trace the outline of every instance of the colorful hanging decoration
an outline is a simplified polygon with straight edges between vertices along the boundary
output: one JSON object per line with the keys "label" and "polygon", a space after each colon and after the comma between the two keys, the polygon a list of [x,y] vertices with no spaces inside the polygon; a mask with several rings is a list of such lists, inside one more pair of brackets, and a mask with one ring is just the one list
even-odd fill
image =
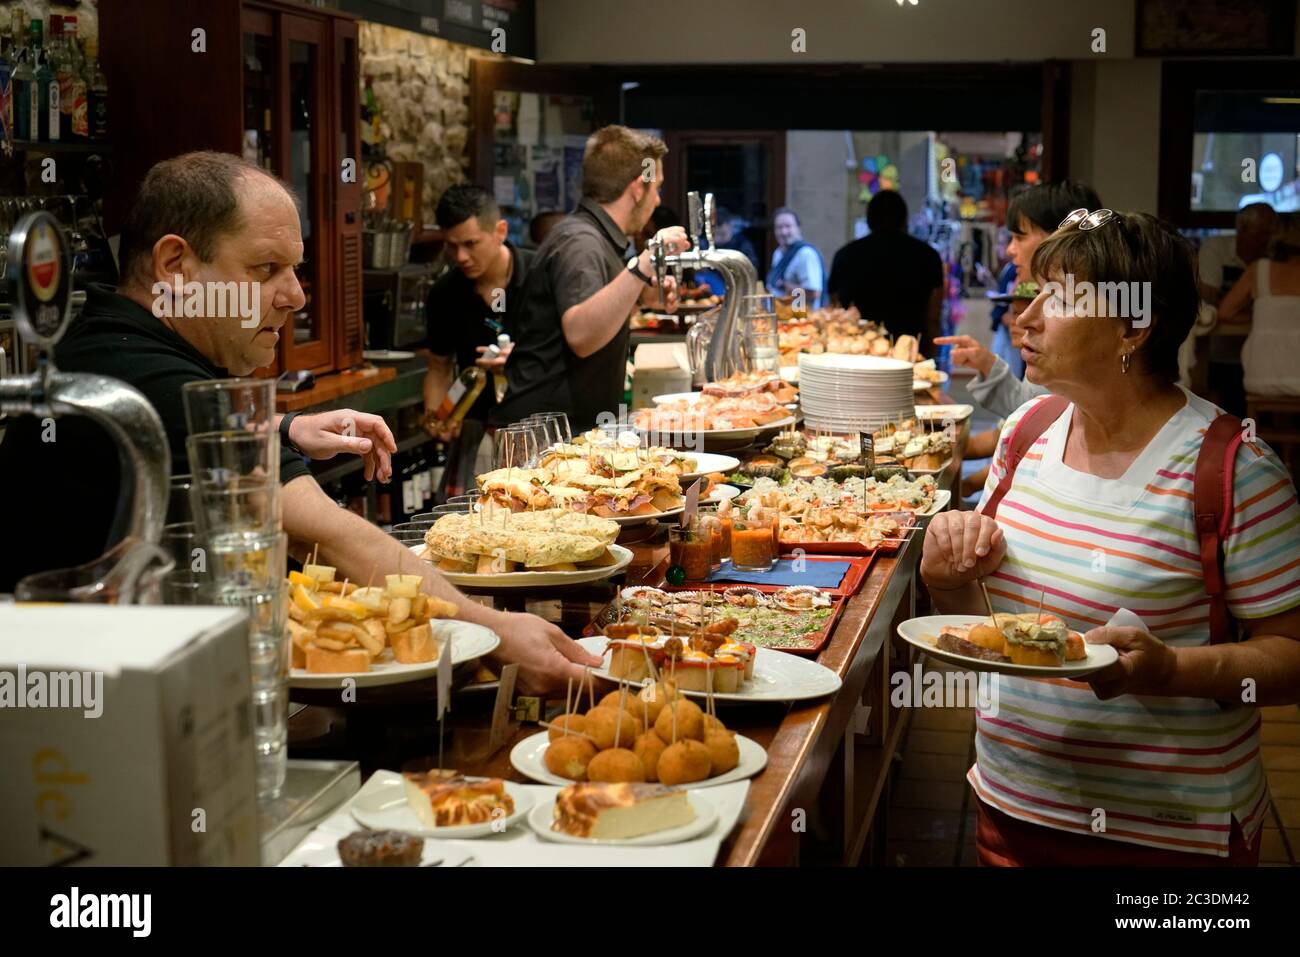
{"label": "colorful hanging decoration", "polygon": [[889,190],[898,190],[900,186],[899,170],[885,153],[874,156],[864,157],[861,162],[861,168],[856,177],[860,187],[858,197],[861,202],[867,202],[882,189]]}

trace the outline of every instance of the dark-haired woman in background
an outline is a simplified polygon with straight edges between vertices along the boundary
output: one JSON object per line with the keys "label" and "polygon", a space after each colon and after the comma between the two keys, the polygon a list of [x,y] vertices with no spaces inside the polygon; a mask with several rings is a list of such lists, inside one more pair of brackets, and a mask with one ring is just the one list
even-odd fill
{"label": "dark-haired woman in background", "polygon": [[[1080,208],[1097,209],[1102,205],[1096,192],[1084,184],[1068,180],[1057,183],[1029,186],[1012,195],[1007,214],[1007,224],[1012,236],[1007,251],[1017,266],[1017,284],[1032,283],[1031,263],[1034,252],[1072,210]],[[979,374],[968,386],[977,402],[996,415],[1005,417],[1025,402],[1045,391],[1015,375],[1007,363],[970,336],[957,335],[937,339],[935,343],[953,345],[950,355],[955,365],[975,368]],[[1004,322],[1012,346],[1019,348],[1020,339],[1015,308],[1004,313]]]}
{"label": "dark-haired woman in background", "polygon": [[[1300,510],[1291,478],[1263,443],[1224,444],[1217,470],[1231,490],[1220,542],[1226,601],[1216,605],[1207,589],[1193,501],[1198,455],[1219,409],[1177,385],[1177,352],[1198,314],[1198,294],[1191,250],[1174,231],[1150,216],[1101,210],[1076,216],[1037,248],[1031,265],[1044,289],[1020,318],[1028,380],[1055,394],[1031,401],[1010,416],[978,512],[942,512],[927,529],[920,569],[939,613],[983,614],[982,577],[998,612],[1036,611],[1045,588],[1044,609],[1093,642],[1113,645],[1120,659],[1083,682],[999,676],[998,710],[977,715],[977,761],[967,777],[979,798],[978,842],[981,863],[995,865],[1255,865],[1269,795],[1259,753],[1260,706],[1300,702]],[[1139,285],[1152,309],[1113,309],[1099,295],[1091,312],[1079,297],[1102,281]],[[1120,607],[1135,612],[1143,627],[1105,627]],[[1235,624],[1242,640],[1211,642],[1211,620],[1222,609],[1220,638]],[[1042,430],[1011,475],[1009,449]],[[1074,302],[1049,283],[1063,284],[1073,275]],[[1028,419],[1033,424],[1017,441],[1017,428]]]}

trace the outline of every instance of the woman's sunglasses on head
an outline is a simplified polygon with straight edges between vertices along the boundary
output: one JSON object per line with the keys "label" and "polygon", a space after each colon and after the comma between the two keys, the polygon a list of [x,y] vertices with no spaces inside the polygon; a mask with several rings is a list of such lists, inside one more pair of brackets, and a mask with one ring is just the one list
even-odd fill
{"label": "woman's sunglasses on head", "polygon": [[1079,208],[1069,213],[1058,225],[1058,229],[1064,229],[1077,224],[1081,231],[1087,231],[1098,227],[1112,220],[1116,214],[1110,208],[1102,208],[1091,212],[1084,208]]}

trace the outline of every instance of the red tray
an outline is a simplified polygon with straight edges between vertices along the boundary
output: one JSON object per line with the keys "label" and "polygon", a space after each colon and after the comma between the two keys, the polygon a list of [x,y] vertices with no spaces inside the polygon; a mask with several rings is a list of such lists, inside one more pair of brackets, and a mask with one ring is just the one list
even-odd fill
{"label": "red tray", "polygon": [[[832,604],[832,611],[823,627],[817,634],[812,644],[796,648],[771,648],[761,645],[757,646],[767,650],[811,657],[818,655],[829,641],[834,628],[837,623],[847,599],[843,597],[834,597]],[[594,619],[585,627],[582,634],[586,637],[598,635],[605,624],[612,622],[617,602],[611,602],[598,612]],[[663,590],[674,590],[669,587]]]}
{"label": "red tray", "polygon": [[[780,544],[782,556],[786,556],[798,548],[810,555],[871,556],[878,552],[884,554],[895,554],[903,547],[897,543],[887,543],[875,548],[870,548],[860,542],[809,542],[803,543],[783,541]],[[900,513],[888,513],[899,520],[900,524],[905,528],[914,527],[917,523],[916,513],[902,512]]]}
{"label": "red tray", "polygon": [[[859,590],[875,554],[875,551],[866,551],[862,557],[848,555],[826,556],[808,555],[805,560],[811,562],[828,562],[832,561],[847,562],[850,566],[836,588],[824,588],[820,590],[831,596],[839,598],[852,596]],[[711,581],[713,582],[687,582],[675,587],[666,583],[657,586],[667,591],[720,591],[725,588],[736,586],[753,587],[760,591],[769,593],[793,586],[778,584],[757,584],[750,582]]]}

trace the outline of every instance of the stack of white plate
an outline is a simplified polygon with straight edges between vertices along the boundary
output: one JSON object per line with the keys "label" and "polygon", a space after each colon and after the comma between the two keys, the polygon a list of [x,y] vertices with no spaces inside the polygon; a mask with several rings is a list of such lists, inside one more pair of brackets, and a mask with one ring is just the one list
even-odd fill
{"label": "stack of white plate", "polygon": [[800,400],[806,427],[837,432],[856,432],[876,429],[888,422],[914,415],[912,365],[905,361],[882,357],[834,354],[801,354],[799,358]]}

